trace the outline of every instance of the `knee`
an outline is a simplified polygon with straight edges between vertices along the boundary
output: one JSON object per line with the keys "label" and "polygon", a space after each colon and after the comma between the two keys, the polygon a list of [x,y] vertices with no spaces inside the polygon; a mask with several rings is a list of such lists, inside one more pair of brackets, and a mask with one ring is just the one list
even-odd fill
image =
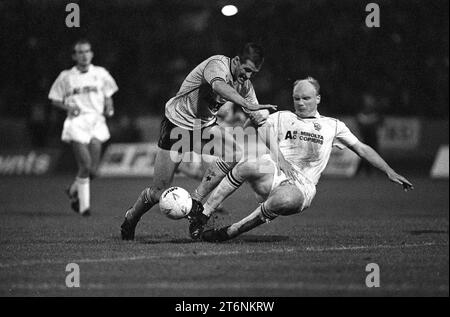
{"label": "knee", "polygon": [[235,165],[234,169],[237,173],[242,174],[247,170],[248,162],[246,161],[242,161],[244,162],[239,162],[239,163]]}
{"label": "knee", "polygon": [[278,191],[275,191],[274,195],[268,199],[269,205],[270,210],[271,210],[278,215],[285,216],[295,214],[301,212],[304,199],[303,195],[296,187],[292,185],[282,186],[278,188]]}
{"label": "knee", "polygon": [[290,197],[288,198],[287,198],[282,207],[278,213],[278,214],[282,216],[286,216],[299,213],[302,211],[303,198],[301,197]]}
{"label": "knee", "polygon": [[236,167],[237,172],[243,177],[250,180],[255,179],[259,179],[265,175],[274,173],[274,168],[270,160],[264,159],[257,159],[255,160],[247,160],[243,162],[238,163]]}

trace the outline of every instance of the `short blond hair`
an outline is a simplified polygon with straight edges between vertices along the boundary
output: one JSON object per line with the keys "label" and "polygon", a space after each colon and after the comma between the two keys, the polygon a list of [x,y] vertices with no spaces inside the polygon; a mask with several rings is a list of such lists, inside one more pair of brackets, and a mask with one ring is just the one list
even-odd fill
{"label": "short blond hair", "polygon": [[320,93],[320,85],[318,81],[314,78],[310,76],[307,77],[303,79],[299,79],[295,81],[293,87],[295,88],[299,83],[307,81],[305,82],[307,82],[314,86],[315,90],[316,90],[316,94],[319,95]]}

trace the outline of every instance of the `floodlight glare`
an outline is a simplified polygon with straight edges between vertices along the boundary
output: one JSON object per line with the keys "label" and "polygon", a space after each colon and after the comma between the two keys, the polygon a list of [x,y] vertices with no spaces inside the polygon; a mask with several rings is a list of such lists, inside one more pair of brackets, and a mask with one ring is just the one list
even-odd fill
{"label": "floodlight glare", "polygon": [[221,11],[224,16],[232,16],[236,14],[237,14],[238,10],[236,6],[232,5],[227,5],[223,7]]}

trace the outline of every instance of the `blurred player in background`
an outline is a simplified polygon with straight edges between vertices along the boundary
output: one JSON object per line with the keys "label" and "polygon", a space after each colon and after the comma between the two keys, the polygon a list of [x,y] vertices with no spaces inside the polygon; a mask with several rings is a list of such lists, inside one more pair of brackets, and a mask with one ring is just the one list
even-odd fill
{"label": "blurred player in background", "polygon": [[[123,240],[134,240],[136,224],[145,213],[158,203],[162,192],[170,186],[175,172],[186,152],[201,151],[203,146],[211,140],[196,139],[197,131],[200,136],[206,133],[220,136],[219,143],[226,145],[234,145],[233,136],[216,124],[216,116],[219,109],[228,101],[237,105],[243,109],[255,125],[262,125],[268,117],[268,109],[276,109],[271,105],[259,105],[253,86],[249,79],[260,70],[264,59],[262,48],[258,45],[253,43],[247,43],[240,54],[232,58],[222,55],[215,55],[202,62],[187,75],[175,97],[171,98],[165,105],[165,116],[161,123],[160,135],[155,165],[155,172],[152,186],[143,190],[134,205],[126,211],[125,218],[121,226],[121,236]],[[203,208],[201,200],[209,194],[238,161],[226,162],[222,159],[218,159],[215,164],[211,164],[200,185],[192,195],[193,201],[193,206],[188,216],[190,223],[190,233],[192,237],[199,237],[198,233],[196,228],[207,221],[201,212]],[[227,150],[233,152],[233,149],[222,149],[220,153],[213,153],[219,157],[223,157]],[[188,147],[174,148],[179,142],[188,143]]]}
{"label": "blurred player in background", "polygon": [[265,126],[259,129],[267,129],[266,134],[258,133],[271,152],[254,161],[240,161],[213,192],[204,206],[204,213],[210,215],[221,204],[223,200],[240,187],[243,182],[248,181],[262,203],[253,213],[235,224],[219,229],[213,229],[203,232],[202,239],[206,241],[215,242],[228,240],[269,221],[273,220],[280,215],[284,216],[299,213],[309,207],[316,193],[316,186],[322,173],[326,166],[333,146],[341,148],[348,147],[361,157],[386,174],[392,182],[402,185],[405,191],[413,189],[412,184],[405,178],[397,173],[369,146],[359,141],[343,122],[333,118],[321,116],[317,110],[320,99],[320,84],[314,79],[310,77],[295,82],[293,96],[295,112],[281,111],[270,115]]}
{"label": "blurred player in background", "polygon": [[70,199],[72,209],[84,216],[90,215],[90,180],[94,177],[100,161],[102,143],[108,140],[110,136],[105,117],[113,117],[114,109],[112,96],[118,89],[115,81],[106,69],[96,66],[91,63],[94,55],[90,43],[86,40],[79,40],[74,44],[72,57],[76,65],[70,69],[62,71],[53,84],[49,93],[49,97],[53,105],[67,112],[67,116],[65,120],[61,137],[63,141],[71,144],[78,167],[78,171],[74,181],[66,191]]}

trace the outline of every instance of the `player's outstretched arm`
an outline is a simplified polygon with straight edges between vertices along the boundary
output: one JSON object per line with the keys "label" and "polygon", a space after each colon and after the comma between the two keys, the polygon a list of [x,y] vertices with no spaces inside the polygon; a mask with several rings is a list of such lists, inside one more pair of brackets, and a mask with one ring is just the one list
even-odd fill
{"label": "player's outstretched arm", "polygon": [[350,147],[354,152],[362,158],[366,160],[374,166],[386,174],[391,181],[400,185],[402,185],[403,189],[406,191],[414,189],[414,188],[411,182],[401,175],[395,172],[377,152],[372,148],[366,144],[361,142],[358,142]]}
{"label": "player's outstretched arm", "polygon": [[276,110],[278,106],[270,105],[265,105],[253,104],[249,102],[238,93],[235,89],[230,86],[225,82],[221,80],[217,80],[212,83],[212,89],[223,98],[236,104],[243,108],[244,110],[251,111],[255,111],[263,109],[271,109]]}

